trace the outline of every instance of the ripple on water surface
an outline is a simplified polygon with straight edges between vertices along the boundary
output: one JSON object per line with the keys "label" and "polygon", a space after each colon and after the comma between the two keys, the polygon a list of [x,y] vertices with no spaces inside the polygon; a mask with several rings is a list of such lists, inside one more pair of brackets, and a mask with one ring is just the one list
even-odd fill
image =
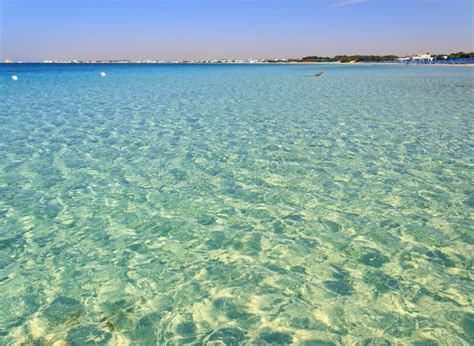
{"label": "ripple on water surface", "polygon": [[[323,78],[312,78],[313,66],[107,66],[107,78],[97,77],[103,66],[0,65],[1,102],[0,111],[0,344],[51,344],[62,341],[72,345],[137,344],[218,344],[379,345],[402,344],[424,345],[473,343],[472,272],[474,198],[472,161],[473,137],[473,77],[472,68],[356,66],[326,66]],[[13,84],[10,75],[23,76]]]}

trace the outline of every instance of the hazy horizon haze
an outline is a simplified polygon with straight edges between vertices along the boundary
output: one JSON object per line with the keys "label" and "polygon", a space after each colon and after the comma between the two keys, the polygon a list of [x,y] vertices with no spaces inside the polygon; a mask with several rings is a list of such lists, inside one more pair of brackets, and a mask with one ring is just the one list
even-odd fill
{"label": "hazy horizon haze", "polygon": [[366,0],[221,0],[174,0],[104,0],[100,1],[84,0],[0,0],[1,21],[0,54],[1,59],[12,59],[16,61],[40,61],[50,59],[184,59],[300,57],[311,55],[328,56],[343,54],[390,54],[403,55],[423,52],[444,53],[473,50],[473,5],[471,0]]}

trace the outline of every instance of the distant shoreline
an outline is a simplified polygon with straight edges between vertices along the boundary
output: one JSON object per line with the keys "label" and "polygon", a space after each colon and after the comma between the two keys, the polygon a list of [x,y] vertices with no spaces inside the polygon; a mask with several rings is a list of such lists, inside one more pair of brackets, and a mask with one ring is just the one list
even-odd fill
{"label": "distant shoreline", "polygon": [[163,64],[167,65],[172,64],[271,64],[339,64],[343,65],[360,64],[379,64],[402,65],[412,64],[415,65],[451,65],[474,66],[474,52],[465,52],[461,51],[456,53],[431,55],[428,53],[401,57],[394,55],[337,55],[332,57],[314,56],[307,56],[300,58],[283,57],[277,58],[235,58],[183,59],[95,59],[45,59],[35,62],[10,59],[4,59],[2,63],[15,63],[19,64],[23,63],[38,64]]}
{"label": "distant shoreline", "polygon": [[308,62],[306,63],[296,63],[298,64],[302,64],[325,65],[342,65],[347,66],[366,65],[375,66],[379,65],[396,66],[457,66],[470,67],[474,67],[474,63],[458,64],[437,64],[435,63],[431,64],[427,64],[409,63],[411,64],[403,63],[378,62],[355,62],[351,63],[335,62],[328,63],[322,62]]}
{"label": "distant shoreline", "polygon": [[30,64],[53,65],[327,65],[350,66],[356,66],[367,65],[374,66],[378,65],[393,66],[436,66],[465,67],[474,67],[474,63],[444,64],[433,63],[431,64],[406,63],[378,62],[301,62],[261,62],[257,63],[241,62],[218,62],[214,63],[196,62],[180,62],[176,63],[172,62],[160,63],[149,63],[131,62],[125,63],[103,62],[83,62],[75,63],[71,62],[57,63],[33,62],[0,62],[0,65],[26,65]]}
{"label": "distant shoreline", "polygon": [[347,63],[342,63],[340,64],[349,65],[389,65],[394,66],[392,65],[399,66],[448,66],[453,67],[457,66],[468,67],[474,67],[474,63],[458,64],[439,64],[435,63],[431,64],[425,64],[409,63],[411,64],[403,63],[390,63],[384,62],[380,63],[374,62],[357,62],[359,63],[350,64],[352,63],[345,64]]}

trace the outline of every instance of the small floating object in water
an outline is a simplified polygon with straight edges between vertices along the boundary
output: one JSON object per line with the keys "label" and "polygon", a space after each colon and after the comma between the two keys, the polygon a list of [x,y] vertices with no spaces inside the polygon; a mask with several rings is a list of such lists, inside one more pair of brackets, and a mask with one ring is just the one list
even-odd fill
{"label": "small floating object in water", "polygon": [[17,81],[18,79],[19,78],[15,75],[14,75],[11,77],[13,81]]}
{"label": "small floating object in water", "polygon": [[101,72],[100,75],[101,77],[105,77],[106,75],[106,73],[105,72]]}
{"label": "small floating object in water", "polygon": [[319,73],[318,71],[315,75],[315,77],[319,77],[325,72],[321,71]]}

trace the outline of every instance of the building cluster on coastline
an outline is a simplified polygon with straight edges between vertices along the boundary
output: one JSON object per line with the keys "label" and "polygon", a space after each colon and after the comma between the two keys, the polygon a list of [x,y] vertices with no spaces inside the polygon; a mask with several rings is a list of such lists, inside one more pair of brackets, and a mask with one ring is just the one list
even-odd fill
{"label": "building cluster on coastline", "polygon": [[[102,64],[100,63],[109,64],[181,64],[185,63],[194,64],[198,63],[205,64],[217,64],[221,63],[228,64],[253,64],[276,63],[287,63],[295,60],[284,58],[277,58],[275,59],[202,59],[188,60],[190,59],[182,60],[152,60],[148,59],[144,60],[70,60],[64,59],[44,60],[40,63],[51,64]],[[13,63],[14,61],[5,58],[4,63]]]}
{"label": "building cluster on coastline", "polygon": [[[60,59],[44,60],[39,63],[48,64],[252,64],[291,63],[295,64],[302,63],[322,63],[326,64],[331,63],[393,63],[416,64],[474,64],[474,52],[466,53],[462,52],[458,52],[447,55],[443,54],[430,55],[429,53],[401,57],[394,55],[340,55],[333,57],[310,56],[296,59],[284,58],[256,59],[203,59],[159,60],[150,59],[140,60],[129,60],[125,59],[115,60],[94,60]],[[19,61],[14,61],[10,59],[5,59],[3,63],[22,63]]]}
{"label": "building cluster on coastline", "polygon": [[431,55],[428,53],[424,54],[420,54],[413,56],[400,57],[388,62],[402,63],[409,64],[474,64],[474,53],[466,53],[460,52],[447,55],[443,54]]}
{"label": "building cluster on coastline", "polygon": [[[428,53],[424,54],[420,54],[413,56],[399,57],[401,58],[396,59],[397,61],[402,62],[407,62],[426,61],[432,61],[435,59]],[[448,56],[444,56],[441,58],[446,59],[448,58]]]}

